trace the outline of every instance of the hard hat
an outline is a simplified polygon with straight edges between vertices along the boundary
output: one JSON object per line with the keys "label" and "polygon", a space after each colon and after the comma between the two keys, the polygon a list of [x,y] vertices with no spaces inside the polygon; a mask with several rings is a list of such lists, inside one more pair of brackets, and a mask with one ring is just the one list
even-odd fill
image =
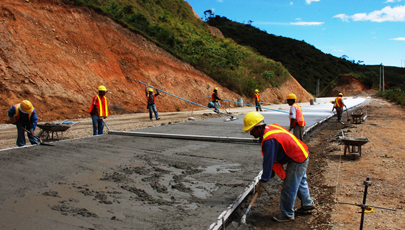
{"label": "hard hat", "polygon": [[290,93],[287,97],[287,99],[295,99],[293,100],[297,99],[296,95],[292,93]]}
{"label": "hard hat", "polygon": [[102,85],[101,84],[98,88],[98,91],[107,91],[106,87]]}
{"label": "hard hat", "polygon": [[341,93],[337,94],[340,96],[343,96],[343,94]]}
{"label": "hard hat", "polygon": [[332,100],[329,102],[332,104],[336,103]]}
{"label": "hard hat", "polygon": [[258,124],[262,121],[264,120],[264,118],[260,113],[256,112],[250,112],[246,114],[243,121],[244,123],[243,131],[249,131]]}
{"label": "hard hat", "polygon": [[257,93],[260,91],[257,89],[254,91]]}
{"label": "hard hat", "polygon": [[148,89],[149,92],[153,92],[153,89],[151,88]]}
{"label": "hard hat", "polygon": [[20,111],[27,114],[28,113],[32,112],[34,108],[31,102],[27,100],[23,100],[20,104],[20,108],[19,106]]}
{"label": "hard hat", "polygon": [[216,88],[215,86],[214,90],[218,90],[217,86]]}

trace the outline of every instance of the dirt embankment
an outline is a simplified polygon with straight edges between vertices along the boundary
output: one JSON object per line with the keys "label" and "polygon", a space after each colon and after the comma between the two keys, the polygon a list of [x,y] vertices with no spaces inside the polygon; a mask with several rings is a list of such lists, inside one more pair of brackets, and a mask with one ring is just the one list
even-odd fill
{"label": "dirt embankment", "polygon": [[336,87],[329,91],[326,96],[329,97],[334,97],[341,93],[344,95],[359,96],[366,96],[371,94],[375,94],[377,91],[366,86],[363,83],[349,75],[342,75],[337,83]]}
{"label": "dirt embankment", "polygon": [[[2,114],[0,122],[6,122],[8,108],[24,99],[32,101],[39,115],[39,121],[48,121],[86,117],[89,104],[99,85],[105,85],[109,91],[107,96],[110,101],[111,114],[146,112],[144,85],[139,84],[136,80],[147,83],[173,94],[201,104],[206,105],[209,100],[206,96],[210,95],[214,87],[219,87],[220,97],[235,100],[242,97],[220,86],[208,76],[189,65],[180,61],[165,51],[141,36],[133,33],[106,17],[98,14],[88,8],[75,6],[61,0],[3,0],[0,9],[0,90]],[[282,102],[288,93],[293,92],[301,96],[302,102],[313,98],[293,79],[278,89],[269,89],[262,93],[262,100],[268,102]],[[160,111],[177,111],[190,108],[190,104],[170,96],[164,95],[157,99],[157,106]],[[249,97],[243,101],[252,101]]]}

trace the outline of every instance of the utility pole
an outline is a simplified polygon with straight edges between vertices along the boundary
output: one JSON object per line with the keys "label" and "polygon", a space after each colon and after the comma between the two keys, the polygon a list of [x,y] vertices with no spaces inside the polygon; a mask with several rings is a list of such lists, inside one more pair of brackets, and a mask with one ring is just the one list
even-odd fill
{"label": "utility pole", "polygon": [[380,65],[380,69],[379,82],[379,93],[381,90],[381,80],[382,66],[382,62]]}
{"label": "utility pole", "polygon": [[384,74],[384,66],[382,66],[382,91],[384,92],[385,91],[385,87]]}
{"label": "utility pole", "polygon": [[320,84],[320,80],[318,77],[317,83],[316,94],[316,99],[319,95],[319,90]]}

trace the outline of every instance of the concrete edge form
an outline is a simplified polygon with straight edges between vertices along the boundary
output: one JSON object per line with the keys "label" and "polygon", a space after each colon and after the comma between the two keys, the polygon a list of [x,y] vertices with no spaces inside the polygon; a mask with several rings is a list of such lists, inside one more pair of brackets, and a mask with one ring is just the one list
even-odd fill
{"label": "concrete edge form", "polygon": [[259,143],[258,139],[247,138],[231,137],[210,136],[196,135],[189,135],[175,134],[155,133],[143,132],[121,131],[109,131],[108,134],[117,135],[131,136],[148,137],[162,138],[177,139],[191,140],[198,141],[202,141],[223,142],[227,142],[231,143],[235,142],[246,143]]}

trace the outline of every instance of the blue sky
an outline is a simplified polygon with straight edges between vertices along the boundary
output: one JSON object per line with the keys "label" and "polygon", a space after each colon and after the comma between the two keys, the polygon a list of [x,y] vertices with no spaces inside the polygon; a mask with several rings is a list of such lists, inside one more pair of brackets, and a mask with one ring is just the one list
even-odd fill
{"label": "blue sky", "polygon": [[362,61],[367,65],[381,64],[389,66],[405,67],[405,0],[289,0],[202,0],[187,0],[200,17],[204,17],[204,11],[211,10],[216,15],[223,16],[233,21],[246,23],[251,20],[253,26],[274,35],[292,38],[298,40],[303,40],[325,53],[331,54],[337,57],[348,56],[349,60]]}

